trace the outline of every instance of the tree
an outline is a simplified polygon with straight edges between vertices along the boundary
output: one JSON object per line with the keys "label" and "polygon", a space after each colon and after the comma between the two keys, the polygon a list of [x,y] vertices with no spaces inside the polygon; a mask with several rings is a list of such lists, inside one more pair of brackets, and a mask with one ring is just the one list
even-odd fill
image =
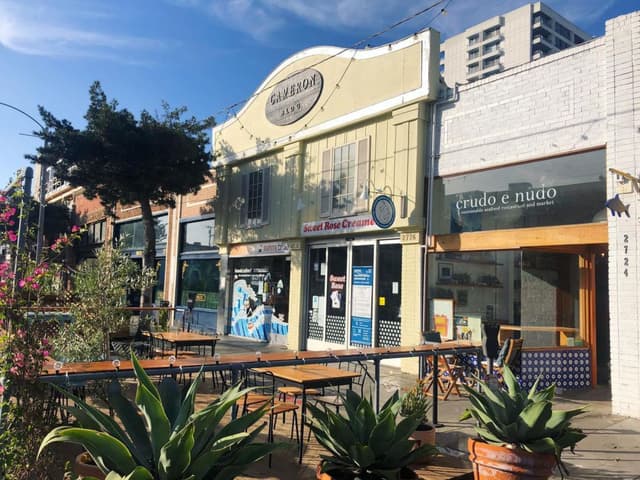
{"label": "tree", "polygon": [[[77,129],[67,120],[60,120],[40,105],[39,112],[47,129],[33,133],[44,140],[44,145],[38,149],[39,156],[27,156],[30,160],[54,167],[56,176],[74,186],[83,187],[85,196],[90,199],[98,197],[108,213],[112,215],[117,204],[141,206],[145,240],[143,267],[155,267],[155,237],[152,205],[175,207],[175,196],[195,193],[210,175],[207,130],[215,123],[212,117],[199,122],[195,117],[181,119],[187,107],[171,109],[166,102],[162,102],[162,116],[152,115],[145,109],[137,120],[127,109],[120,109],[117,100],[109,100],[97,80],[89,89],[90,103],[85,117],[87,124],[84,130]],[[141,303],[148,306],[151,301],[151,288],[143,292]]]}

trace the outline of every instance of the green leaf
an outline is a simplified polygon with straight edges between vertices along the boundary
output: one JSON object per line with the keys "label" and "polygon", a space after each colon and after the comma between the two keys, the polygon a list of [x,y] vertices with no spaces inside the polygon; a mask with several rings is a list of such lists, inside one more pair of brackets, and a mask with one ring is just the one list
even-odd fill
{"label": "green leaf", "polygon": [[131,440],[132,445],[128,447],[138,464],[153,469],[153,455],[149,437],[143,421],[136,406],[122,395],[119,381],[112,381],[109,385],[107,391],[109,404],[116,414],[122,423],[125,430]]}
{"label": "green leaf", "polygon": [[196,395],[198,389],[202,381],[202,367],[195,379],[191,384],[183,400],[174,423],[172,421],[173,431],[176,431],[182,428],[186,423],[194,411]]}
{"label": "green leaf", "polygon": [[132,363],[138,383],[138,387],[143,386],[147,389],[149,393],[155,397],[156,399],[160,400],[160,395],[156,387],[153,383],[150,378],[145,371],[141,366],[135,354],[132,349],[131,354],[131,359]]}
{"label": "green leaf", "polygon": [[175,379],[171,377],[165,377],[157,386],[163,408],[172,427],[172,431],[177,431],[185,425],[176,428],[175,424],[181,407],[181,400],[182,396],[180,387]]}
{"label": "green leaf", "polygon": [[161,449],[169,439],[170,435],[170,427],[168,419],[164,411],[159,397],[152,394],[143,383],[140,383],[137,388],[135,401],[144,416],[146,427],[150,437],[154,461],[155,465],[158,463]]}
{"label": "green leaf", "polygon": [[517,422],[518,426],[517,438],[522,440],[539,438],[540,436],[544,435],[546,425],[552,414],[552,406],[551,402],[546,401],[529,404],[520,414]]}
{"label": "green leaf", "polygon": [[130,473],[128,475],[122,476],[115,472],[111,472],[106,476],[105,480],[154,480],[152,474],[145,468],[141,466],[138,466]]}
{"label": "green leaf", "polygon": [[38,455],[49,445],[53,443],[64,442],[69,442],[82,445],[91,455],[99,469],[104,473],[106,473],[112,470],[121,474],[125,474],[132,471],[136,466],[134,459],[125,445],[117,439],[105,433],[82,428],[62,426],[55,428],[45,436],[39,448]]}
{"label": "green leaf", "polygon": [[191,451],[194,444],[194,425],[190,423],[174,435],[161,449],[158,465],[158,472],[161,480],[180,480],[191,463]]}
{"label": "green leaf", "polygon": [[386,415],[379,423],[374,426],[369,437],[368,442],[375,455],[384,455],[391,446],[394,440],[393,434],[395,427],[395,419],[390,415]]}

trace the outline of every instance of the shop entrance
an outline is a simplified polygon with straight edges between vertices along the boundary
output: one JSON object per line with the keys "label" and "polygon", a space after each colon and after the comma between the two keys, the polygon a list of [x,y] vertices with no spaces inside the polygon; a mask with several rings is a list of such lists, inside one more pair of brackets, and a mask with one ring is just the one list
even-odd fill
{"label": "shop entrance", "polygon": [[401,282],[401,244],[368,243],[311,247],[309,251],[309,281],[307,291],[307,348],[311,350],[331,348],[349,348],[400,345],[400,304]]}

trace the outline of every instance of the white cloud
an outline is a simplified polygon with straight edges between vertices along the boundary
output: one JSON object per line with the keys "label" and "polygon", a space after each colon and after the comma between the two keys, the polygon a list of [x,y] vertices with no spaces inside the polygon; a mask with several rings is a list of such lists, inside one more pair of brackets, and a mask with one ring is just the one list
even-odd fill
{"label": "white cloud", "polygon": [[[299,0],[167,0],[170,4],[205,10],[219,22],[262,41],[273,39],[277,32],[295,22],[338,31],[354,30],[359,31],[364,35],[373,33],[436,3],[437,0],[410,2],[403,0],[323,0],[319,1]],[[503,14],[527,4],[526,0],[454,0],[444,2],[428,12],[407,23],[403,34],[430,26],[440,31],[444,38],[461,32],[471,26],[494,16]],[[614,0],[546,0],[547,4],[578,26],[586,27],[598,21],[616,1]],[[441,8],[446,5],[447,15],[438,15]]]}
{"label": "white cloud", "polygon": [[[86,57],[117,61],[127,63],[140,63],[131,57],[131,50],[145,50],[161,47],[162,43],[151,39],[108,33],[102,33],[74,26],[74,20],[81,24],[89,18],[103,22],[116,18],[108,12],[98,10],[92,11],[84,9],[50,7],[49,3],[37,2],[31,3],[28,8],[16,2],[0,1],[0,45],[16,52],[29,55],[65,57]],[[105,29],[110,25],[105,22]]]}

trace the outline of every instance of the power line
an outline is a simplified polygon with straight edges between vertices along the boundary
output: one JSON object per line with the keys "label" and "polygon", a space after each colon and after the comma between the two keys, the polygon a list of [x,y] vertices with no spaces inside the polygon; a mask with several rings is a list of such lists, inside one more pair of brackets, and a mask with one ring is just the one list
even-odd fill
{"label": "power line", "polygon": [[[393,24],[358,41],[351,46],[343,48],[335,53],[320,60],[304,68],[313,68],[338,56],[349,50],[357,48],[363,44],[367,44],[369,41],[381,36],[418,17],[427,13],[440,5],[445,4],[443,8],[440,9],[439,13],[430,20],[429,24],[433,22],[438,16],[446,12],[446,7],[454,0],[439,0],[434,3],[394,23]],[[217,111],[214,116],[225,113],[228,115],[232,110],[242,105],[267,90],[271,88],[276,84],[292,76],[295,72],[277,82],[271,82],[245,99],[239,101]]]}

